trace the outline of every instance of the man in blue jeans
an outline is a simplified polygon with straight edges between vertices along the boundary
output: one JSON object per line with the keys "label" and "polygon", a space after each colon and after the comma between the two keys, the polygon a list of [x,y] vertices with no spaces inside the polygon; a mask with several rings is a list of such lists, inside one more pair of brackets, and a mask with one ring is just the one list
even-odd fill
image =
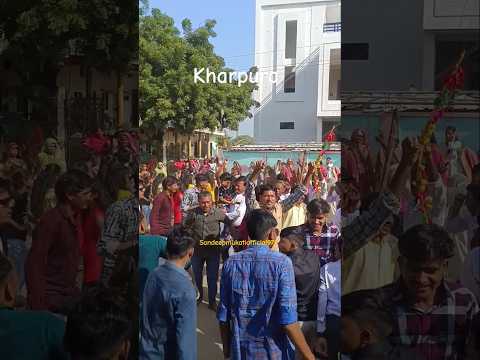
{"label": "man in blue jeans", "polygon": [[203,299],[203,271],[204,265],[206,262],[209,309],[216,311],[217,282],[218,278],[221,252],[222,246],[213,244],[208,241],[219,241],[220,237],[220,224],[226,220],[225,210],[213,207],[213,200],[210,192],[200,192],[198,196],[199,207],[190,211],[184,219],[183,225],[191,231],[192,237],[196,240],[195,252],[192,258],[192,267],[196,285],[200,295],[197,301],[197,305],[201,303]]}
{"label": "man in blue jeans", "polygon": [[184,269],[191,259],[194,252],[194,240],[179,228],[175,228],[169,235],[167,241],[167,260],[160,259],[160,264],[148,277],[143,296],[142,304],[139,359],[144,360],[168,359],[197,360],[197,343],[196,339],[197,313],[195,301],[195,291],[188,274]]}

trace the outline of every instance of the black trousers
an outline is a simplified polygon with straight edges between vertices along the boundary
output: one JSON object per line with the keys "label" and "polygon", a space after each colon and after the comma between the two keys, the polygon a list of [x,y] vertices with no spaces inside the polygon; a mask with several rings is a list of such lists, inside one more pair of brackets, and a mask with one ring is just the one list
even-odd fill
{"label": "black trousers", "polygon": [[326,315],[326,329],[325,336],[327,341],[328,357],[329,360],[338,360],[338,356],[340,349],[340,317],[335,315]]}

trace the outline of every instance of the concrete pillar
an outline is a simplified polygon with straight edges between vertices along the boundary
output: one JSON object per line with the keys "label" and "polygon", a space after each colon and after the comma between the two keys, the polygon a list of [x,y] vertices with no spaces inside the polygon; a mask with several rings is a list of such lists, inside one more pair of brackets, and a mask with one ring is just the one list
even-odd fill
{"label": "concrete pillar", "polygon": [[322,141],[323,131],[323,118],[321,117],[317,117],[317,129],[316,140],[317,142],[321,142]]}
{"label": "concrete pillar", "polygon": [[59,87],[57,93],[57,138],[59,142],[64,143],[65,143],[65,139],[66,135],[65,130],[65,88],[63,87]]}
{"label": "concrete pillar", "polygon": [[166,164],[167,160],[167,145],[165,140],[163,140],[162,145],[162,162]]}
{"label": "concrete pillar", "polygon": [[422,79],[421,90],[426,91],[433,91],[435,84],[435,59],[436,55],[435,42],[435,35],[433,32],[429,32],[425,31],[423,38],[423,52],[422,75]]}
{"label": "concrete pillar", "polygon": [[117,124],[118,128],[120,128],[124,126],[124,79],[121,73],[117,74],[118,78],[117,79]]}
{"label": "concrete pillar", "polygon": [[188,140],[187,140],[188,142],[187,155],[189,158],[192,157],[192,142],[191,135],[188,135]]}

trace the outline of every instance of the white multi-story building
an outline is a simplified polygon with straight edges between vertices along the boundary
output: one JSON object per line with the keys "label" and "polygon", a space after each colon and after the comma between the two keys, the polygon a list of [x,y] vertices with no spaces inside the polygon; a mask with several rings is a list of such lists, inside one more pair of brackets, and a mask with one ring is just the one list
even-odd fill
{"label": "white multi-story building", "polygon": [[257,144],[320,142],[324,133],[330,130],[340,119],[340,79],[341,9],[339,0],[256,0],[255,57],[255,64],[258,70],[258,89],[254,93],[255,100],[260,104],[254,115],[254,135]]}
{"label": "white multi-story building", "polygon": [[463,50],[467,53],[462,64],[465,74],[465,84],[437,127],[436,140],[443,143],[445,126],[454,126],[463,143],[476,151],[480,149],[479,99],[480,79],[479,44],[480,25],[479,0],[343,0],[342,19],[342,124],[337,133],[338,138],[349,138],[355,128],[365,129],[373,148],[379,147],[376,137],[392,110],[396,110],[399,121],[399,133],[403,136],[417,136],[422,125],[429,119],[434,100]]}
{"label": "white multi-story building", "polygon": [[343,0],[342,57],[342,91],[408,91],[412,89],[423,91],[439,90],[451,64],[455,62],[464,48],[468,52],[464,62],[465,78],[465,90],[479,90],[480,69],[478,61],[479,31],[479,0],[361,0]]}

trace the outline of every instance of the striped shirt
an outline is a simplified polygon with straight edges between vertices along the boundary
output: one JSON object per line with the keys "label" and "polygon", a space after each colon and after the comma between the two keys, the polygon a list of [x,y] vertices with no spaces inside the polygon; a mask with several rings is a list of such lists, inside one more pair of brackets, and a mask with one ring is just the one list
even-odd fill
{"label": "striped shirt", "polygon": [[108,208],[105,217],[105,222],[100,240],[97,245],[97,250],[98,254],[104,257],[104,262],[101,279],[103,283],[108,283],[113,272],[115,266],[118,250],[124,250],[138,244],[139,216],[140,215],[138,198],[134,197],[129,199],[115,202]]}
{"label": "striped shirt", "polygon": [[469,335],[473,318],[478,311],[478,305],[472,293],[465,288],[443,281],[437,290],[437,302],[430,310],[421,310],[410,305],[405,295],[406,291],[400,280],[396,282],[372,291],[378,295],[393,313],[394,317],[394,327],[391,339],[394,344],[409,347],[424,360],[457,360],[464,359],[466,342]]}
{"label": "striped shirt", "polygon": [[322,266],[330,262],[335,261],[335,248],[340,236],[340,232],[337,226],[330,224],[324,226],[320,235],[314,235],[310,228],[309,224],[305,224],[300,226],[301,230],[304,235],[304,249],[314,252],[315,254],[319,256],[321,265]]}

